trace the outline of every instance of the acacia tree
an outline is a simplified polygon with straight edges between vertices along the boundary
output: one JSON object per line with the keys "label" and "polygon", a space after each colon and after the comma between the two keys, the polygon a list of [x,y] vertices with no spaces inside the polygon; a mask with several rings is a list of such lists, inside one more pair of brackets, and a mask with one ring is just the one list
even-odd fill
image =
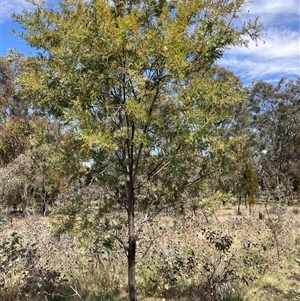
{"label": "acacia tree", "polygon": [[[92,153],[90,163],[99,169],[97,183],[107,189],[98,205],[97,227],[110,233],[123,247],[128,259],[128,281],[130,301],[137,300],[135,273],[137,242],[143,225],[158,214],[165,207],[178,204],[184,192],[205,179],[204,166],[226,142],[221,140],[219,123],[230,117],[233,105],[245,97],[243,89],[235,85],[236,79],[230,72],[220,73],[220,69],[213,63],[222,56],[224,50],[232,46],[242,46],[247,44],[246,37],[257,38],[259,29],[256,21],[241,24],[238,19],[245,0],[231,1],[226,0],[216,1],[185,0],[171,1],[164,0],[154,1],[116,1],[94,0],[88,2],[77,0],[63,0],[55,8],[48,8],[42,3],[33,3],[36,10],[14,17],[27,31],[20,34],[29,45],[37,49],[37,55],[26,59],[26,70],[19,79],[22,96],[31,101],[43,112],[60,119],[64,124],[73,129],[78,138]],[[108,208],[112,209],[118,205],[118,210],[123,208],[127,214],[124,224],[128,230],[123,238],[119,233],[121,221],[114,227],[109,218],[103,220]]]}

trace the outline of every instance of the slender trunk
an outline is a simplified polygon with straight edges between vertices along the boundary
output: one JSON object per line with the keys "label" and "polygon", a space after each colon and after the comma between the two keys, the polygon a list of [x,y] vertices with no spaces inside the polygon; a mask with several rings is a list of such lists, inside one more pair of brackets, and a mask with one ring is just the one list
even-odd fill
{"label": "slender trunk", "polygon": [[239,195],[238,204],[238,210],[237,214],[240,215],[241,215],[240,207],[241,203],[241,198]]}
{"label": "slender trunk", "polygon": [[27,185],[24,186],[23,194],[21,195],[22,203],[22,214],[26,217],[28,214],[28,204],[27,189]]}
{"label": "slender trunk", "polygon": [[[128,258],[128,279],[129,293],[130,301],[137,301],[136,285],[135,274],[135,262],[136,244],[136,240],[135,235],[131,233],[130,235],[129,233],[129,239]],[[129,229],[133,227],[129,226]]]}
{"label": "slender trunk", "polygon": [[134,175],[136,171],[134,171],[137,166],[137,163],[134,158],[134,146],[133,144],[135,132],[135,126],[132,120],[131,131],[131,136],[130,143],[128,143],[128,154],[129,164],[127,168],[126,183],[127,181],[127,199],[128,221],[128,279],[129,301],[137,301],[136,283],[135,274],[136,270],[135,269],[136,246],[135,223],[135,215],[134,217],[135,209],[135,192],[134,187],[135,181],[135,177]]}
{"label": "slender trunk", "polygon": [[128,278],[129,300],[132,301],[137,301],[136,283],[135,276],[135,266],[136,246],[136,242],[134,212],[134,191],[133,186],[132,179],[129,175],[128,183],[127,181],[128,189],[128,232],[129,236],[128,247]]}
{"label": "slender trunk", "polygon": [[264,203],[265,207],[265,211],[268,216],[269,216],[267,205],[267,204],[269,201],[269,196],[266,201]]}
{"label": "slender trunk", "polygon": [[276,244],[277,258],[279,262],[280,256],[280,248],[281,244],[276,234],[276,232],[273,233],[275,240]]}

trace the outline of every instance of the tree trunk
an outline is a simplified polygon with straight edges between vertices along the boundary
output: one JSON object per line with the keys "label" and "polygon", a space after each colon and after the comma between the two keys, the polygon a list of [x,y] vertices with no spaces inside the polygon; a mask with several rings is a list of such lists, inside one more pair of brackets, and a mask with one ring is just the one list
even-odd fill
{"label": "tree trunk", "polygon": [[135,266],[136,246],[135,226],[134,224],[135,220],[134,219],[134,207],[135,203],[134,196],[134,192],[133,183],[131,175],[127,178],[128,192],[128,233],[129,237],[128,246],[128,278],[129,300],[132,301],[137,301],[136,283],[135,276]]}
{"label": "tree trunk", "polygon": [[129,297],[130,301],[137,301],[136,285],[135,274],[135,262],[136,244],[136,240],[135,235],[130,234],[129,237],[128,259],[128,281],[129,293]]}
{"label": "tree trunk", "polygon": [[28,189],[26,184],[24,187],[23,194],[21,195],[22,205],[22,212],[23,216],[27,217],[28,213],[28,200],[27,189]]}
{"label": "tree trunk", "polygon": [[241,206],[241,198],[239,195],[238,204],[238,209],[237,214],[240,215],[241,215],[240,204]]}

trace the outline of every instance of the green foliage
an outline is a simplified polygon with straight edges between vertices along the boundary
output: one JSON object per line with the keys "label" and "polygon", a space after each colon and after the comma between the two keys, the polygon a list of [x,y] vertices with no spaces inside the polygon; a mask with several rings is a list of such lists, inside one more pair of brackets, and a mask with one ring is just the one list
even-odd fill
{"label": "green foliage", "polygon": [[252,165],[248,162],[247,162],[243,168],[242,174],[241,185],[241,189],[245,196],[252,197],[252,199],[254,195],[258,188],[258,185],[255,171],[254,170]]}
{"label": "green foliage", "polygon": [[[14,300],[19,300],[19,298],[24,298],[24,300],[31,300],[43,295],[43,300],[56,300],[55,295],[66,280],[65,278],[61,276],[60,272],[52,269],[46,266],[42,267],[37,265],[38,260],[40,257],[39,251],[37,243],[31,243],[23,244],[23,238],[16,232],[12,232],[10,240],[4,240],[0,247],[0,261],[1,265],[0,272],[0,296],[5,300],[6,296],[13,295]],[[18,291],[14,291],[16,287],[18,287]]]}
{"label": "green foliage", "polygon": [[[20,95],[40,112],[58,119],[73,132],[82,149],[86,151],[92,169],[85,181],[96,184],[82,189],[87,193],[83,196],[69,191],[71,204],[64,206],[70,210],[70,222],[79,221],[75,218],[80,215],[79,223],[82,228],[97,230],[107,237],[114,237],[125,251],[128,259],[130,296],[131,301],[137,300],[135,285],[135,258],[137,241],[144,225],[167,207],[183,208],[180,204],[189,190],[194,190],[198,182],[207,180],[206,170],[212,173],[222,158],[230,140],[223,137],[224,127],[220,126],[231,118],[234,106],[245,98],[245,91],[236,77],[229,71],[214,64],[228,47],[248,45],[246,36],[257,40],[260,27],[256,20],[241,24],[238,17],[245,1],[157,1],[111,1],[97,0],[89,2],[78,0],[61,0],[57,9],[47,8],[44,3],[33,2],[35,9],[14,17],[25,30],[21,35],[29,45],[37,49],[37,55],[24,59],[25,71],[18,77]],[[98,202],[88,191],[100,186]],[[109,211],[115,211],[119,218],[112,218]],[[127,215],[120,213],[122,208]],[[124,191],[120,194],[121,186]]]}
{"label": "green foliage", "polygon": [[224,252],[224,253],[228,252],[231,247],[233,242],[233,238],[227,234],[223,236],[219,233],[215,231],[211,231],[204,228],[202,229],[202,233],[205,237],[205,238],[208,242],[210,244],[218,251]]}
{"label": "green foliage", "polygon": [[[250,103],[249,110],[251,114],[252,124],[252,128],[255,134],[255,148],[258,155],[257,159],[259,168],[259,180],[263,189],[269,192],[273,198],[277,198],[277,187],[284,186],[286,196],[292,198],[293,191],[297,191],[297,179],[299,175],[299,157],[298,153],[299,147],[299,126],[298,122],[300,110],[299,103],[299,95],[300,77],[294,80],[282,78],[275,85],[261,81],[254,83],[249,92],[249,99]],[[288,119],[287,116],[294,116]]]}
{"label": "green foliage", "polygon": [[266,249],[266,243],[262,241],[255,241],[251,242],[249,241],[245,246],[244,244],[244,249],[241,256],[242,262],[242,268],[238,271],[237,275],[241,280],[244,284],[249,285],[263,275],[269,268],[270,263],[271,263],[269,258],[267,258]]}
{"label": "green foliage", "polygon": [[225,235],[220,231],[211,230],[203,228],[202,233],[204,237],[211,249],[211,253],[204,255],[203,267],[200,271],[200,274],[204,277],[205,281],[204,287],[206,292],[207,297],[213,300],[220,300],[224,294],[226,294],[231,286],[232,286],[237,277],[236,275],[237,271],[235,266],[236,260],[236,256],[232,250],[233,239],[230,235],[226,234]]}
{"label": "green foliage", "polygon": [[[1,271],[2,273],[9,272],[9,269],[8,269],[13,262],[19,259],[25,262],[26,264],[31,265],[35,256],[37,251],[36,244],[34,243],[30,245],[24,246],[23,246],[22,242],[22,238],[15,232],[14,231],[11,235],[11,241],[4,241],[2,245],[1,246]],[[1,284],[4,285],[5,281],[4,277],[2,280],[1,278]],[[11,276],[7,275],[9,279]]]}
{"label": "green foliage", "polygon": [[[182,279],[182,277],[190,277],[195,274],[195,269],[198,264],[198,260],[193,250],[191,249],[184,252],[179,248],[180,246],[175,245],[173,249],[167,254],[161,253],[160,256],[162,260],[159,267],[157,273],[165,279],[165,283],[172,286],[176,285],[179,279]],[[150,280],[154,283],[158,280],[152,279]]]}
{"label": "green foliage", "polygon": [[4,128],[0,135],[1,139],[0,148],[0,166],[2,167],[6,166],[10,163],[20,155],[24,153],[29,147],[29,140],[30,132],[29,127],[29,123],[17,118],[13,118],[4,124]]}
{"label": "green foliage", "polygon": [[[240,185],[240,193],[245,199],[245,203],[247,202],[249,205],[249,213],[251,213],[251,206],[253,206],[254,202],[255,201],[254,196],[258,189],[258,185],[255,171],[254,170],[252,165],[248,161],[244,166],[242,171],[242,175]],[[240,208],[238,208],[239,214],[240,212]]]}
{"label": "green foliage", "polygon": [[[219,120],[223,121],[230,117],[232,105],[244,98],[244,92],[237,80],[230,72],[213,66],[214,61],[227,46],[244,44],[243,34],[253,28],[255,33],[254,23],[245,27],[225,22],[230,15],[234,20],[242,6],[242,1],[231,3],[210,3],[206,9],[198,0],[190,3],[180,2],[173,4],[162,1],[158,16],[156,4],[138,2],[134,4],[125,3],[124,13],[116,12],[113,7],[101,1],[86,3],[61,1],[59,11],[49,10],[39,4],[33,13],[26,12],[15,18],[30,30],[22,35],[29,43],[40,50],[40,57],[25,59],[26,72],[20,77],[21,93],[36,106],[61,118],[78,133],[78,140],[82,141],[92,152],[105,151],[101,157],[97,156],[95,165],[102,161],[107,174],[107,165],[113,165],[121,159],[122,163],[119,169],[123,170],[130,157],[140,169],[139,175],[147,174],[146,180],[162,181],[165,191],[156,190],[152,194],[170,194],[174,197],[174,186],[180,186],[178,197],[190,177],[189,171],[194,168],[197,175],[197,161],[194,151],[200,155],[204,152],[212,154],[208,161],[217,156],[217,148],[224,153],[224,145],[219,138],[220,130],[215,126]],[[118,183],[117,179],[125,176],[121,174],[113,175],[111,173],[104,178],[112,177],[112,183]],[[150,167],[165,166],[158,177],[157,168]],[[133,158],[126,150],[132,145]],[[167,182],[167,178],[176,178],[176,183]],[[210,10],[212,14],[201,14],[204,9]],[[189,28],[195,27],[194,32],[189,33]],[[186,158],[193,159],[190,163],[186,162]]]}
{"label": "green foliage", "polygon": [[0,57],[0,124],[3,125],[8,121],[13,118],[19,119],[23,121],[26,116],[28,117],[28,109],[25,104],[23,100],[17,95],[18,87],[16,84],[16,77],[21,73],[23,68],[22,63],[20,59],[20,55],[16,54],[15,59],[11,61],[8,56],[6,57]]}

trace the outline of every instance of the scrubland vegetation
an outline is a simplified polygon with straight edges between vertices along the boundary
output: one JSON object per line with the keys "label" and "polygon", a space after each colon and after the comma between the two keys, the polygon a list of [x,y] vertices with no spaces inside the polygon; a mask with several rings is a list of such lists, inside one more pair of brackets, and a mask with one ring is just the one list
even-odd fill
{"label": "scrubland vegetation", "polygon": [[24,31],[17,34],[34,50],[27,56],[12,51],[0,59],[0,203],[1,209],[0,300],[91,300],[193,300],[197,301],[262,300],[299,300],[299,267],[296,261],[299,257],[300,143],[300,79],[281,79],[275,84],[259,81],[245,87],[238,76],[217,64],[224,52],[233,47],[246,47],[251,39],[256,42],[260,39],[262,27],[257,18],[248,20],[244,0],[188,0],[114,0],[61,0],[54,7],[42,1],[32,1],[32,9],[14,17]]}
{"label": "scrubland vegetation", "polygon": [[[295,259],[300,258],[300,207],[280,207],[268,206],[268,214],[262,205],[255,205],[251,216],[247,214],[247,209],[242,206],[242,215],[237,215],[237,208],[230,203],[213,214],[208,216],[208,223],[201,212],[197,212],[197,217],[189,213],[181,216],[163,213],[144,230],[147,234],[138,251],[137,274],[137,284],[140,300],[194,300],[198,301],[225,300],[229,301],[264,300],[276,301],[289,300],[300,300],[300,289],[299,284],[300,268]],[[88,232],[57,235],[55,226],[50,226],[57,222],[58,217],[34,215],[25,219],[9,215],[2,219],[0,256],[1,260],[1,287],[0,292],[1,300],[127,300],[127,292],[125,256],[124,252],[118,245],[104,246],[99,238],[90,236]],[[259,219],[259,212],[264,213],[264,219]]]}

